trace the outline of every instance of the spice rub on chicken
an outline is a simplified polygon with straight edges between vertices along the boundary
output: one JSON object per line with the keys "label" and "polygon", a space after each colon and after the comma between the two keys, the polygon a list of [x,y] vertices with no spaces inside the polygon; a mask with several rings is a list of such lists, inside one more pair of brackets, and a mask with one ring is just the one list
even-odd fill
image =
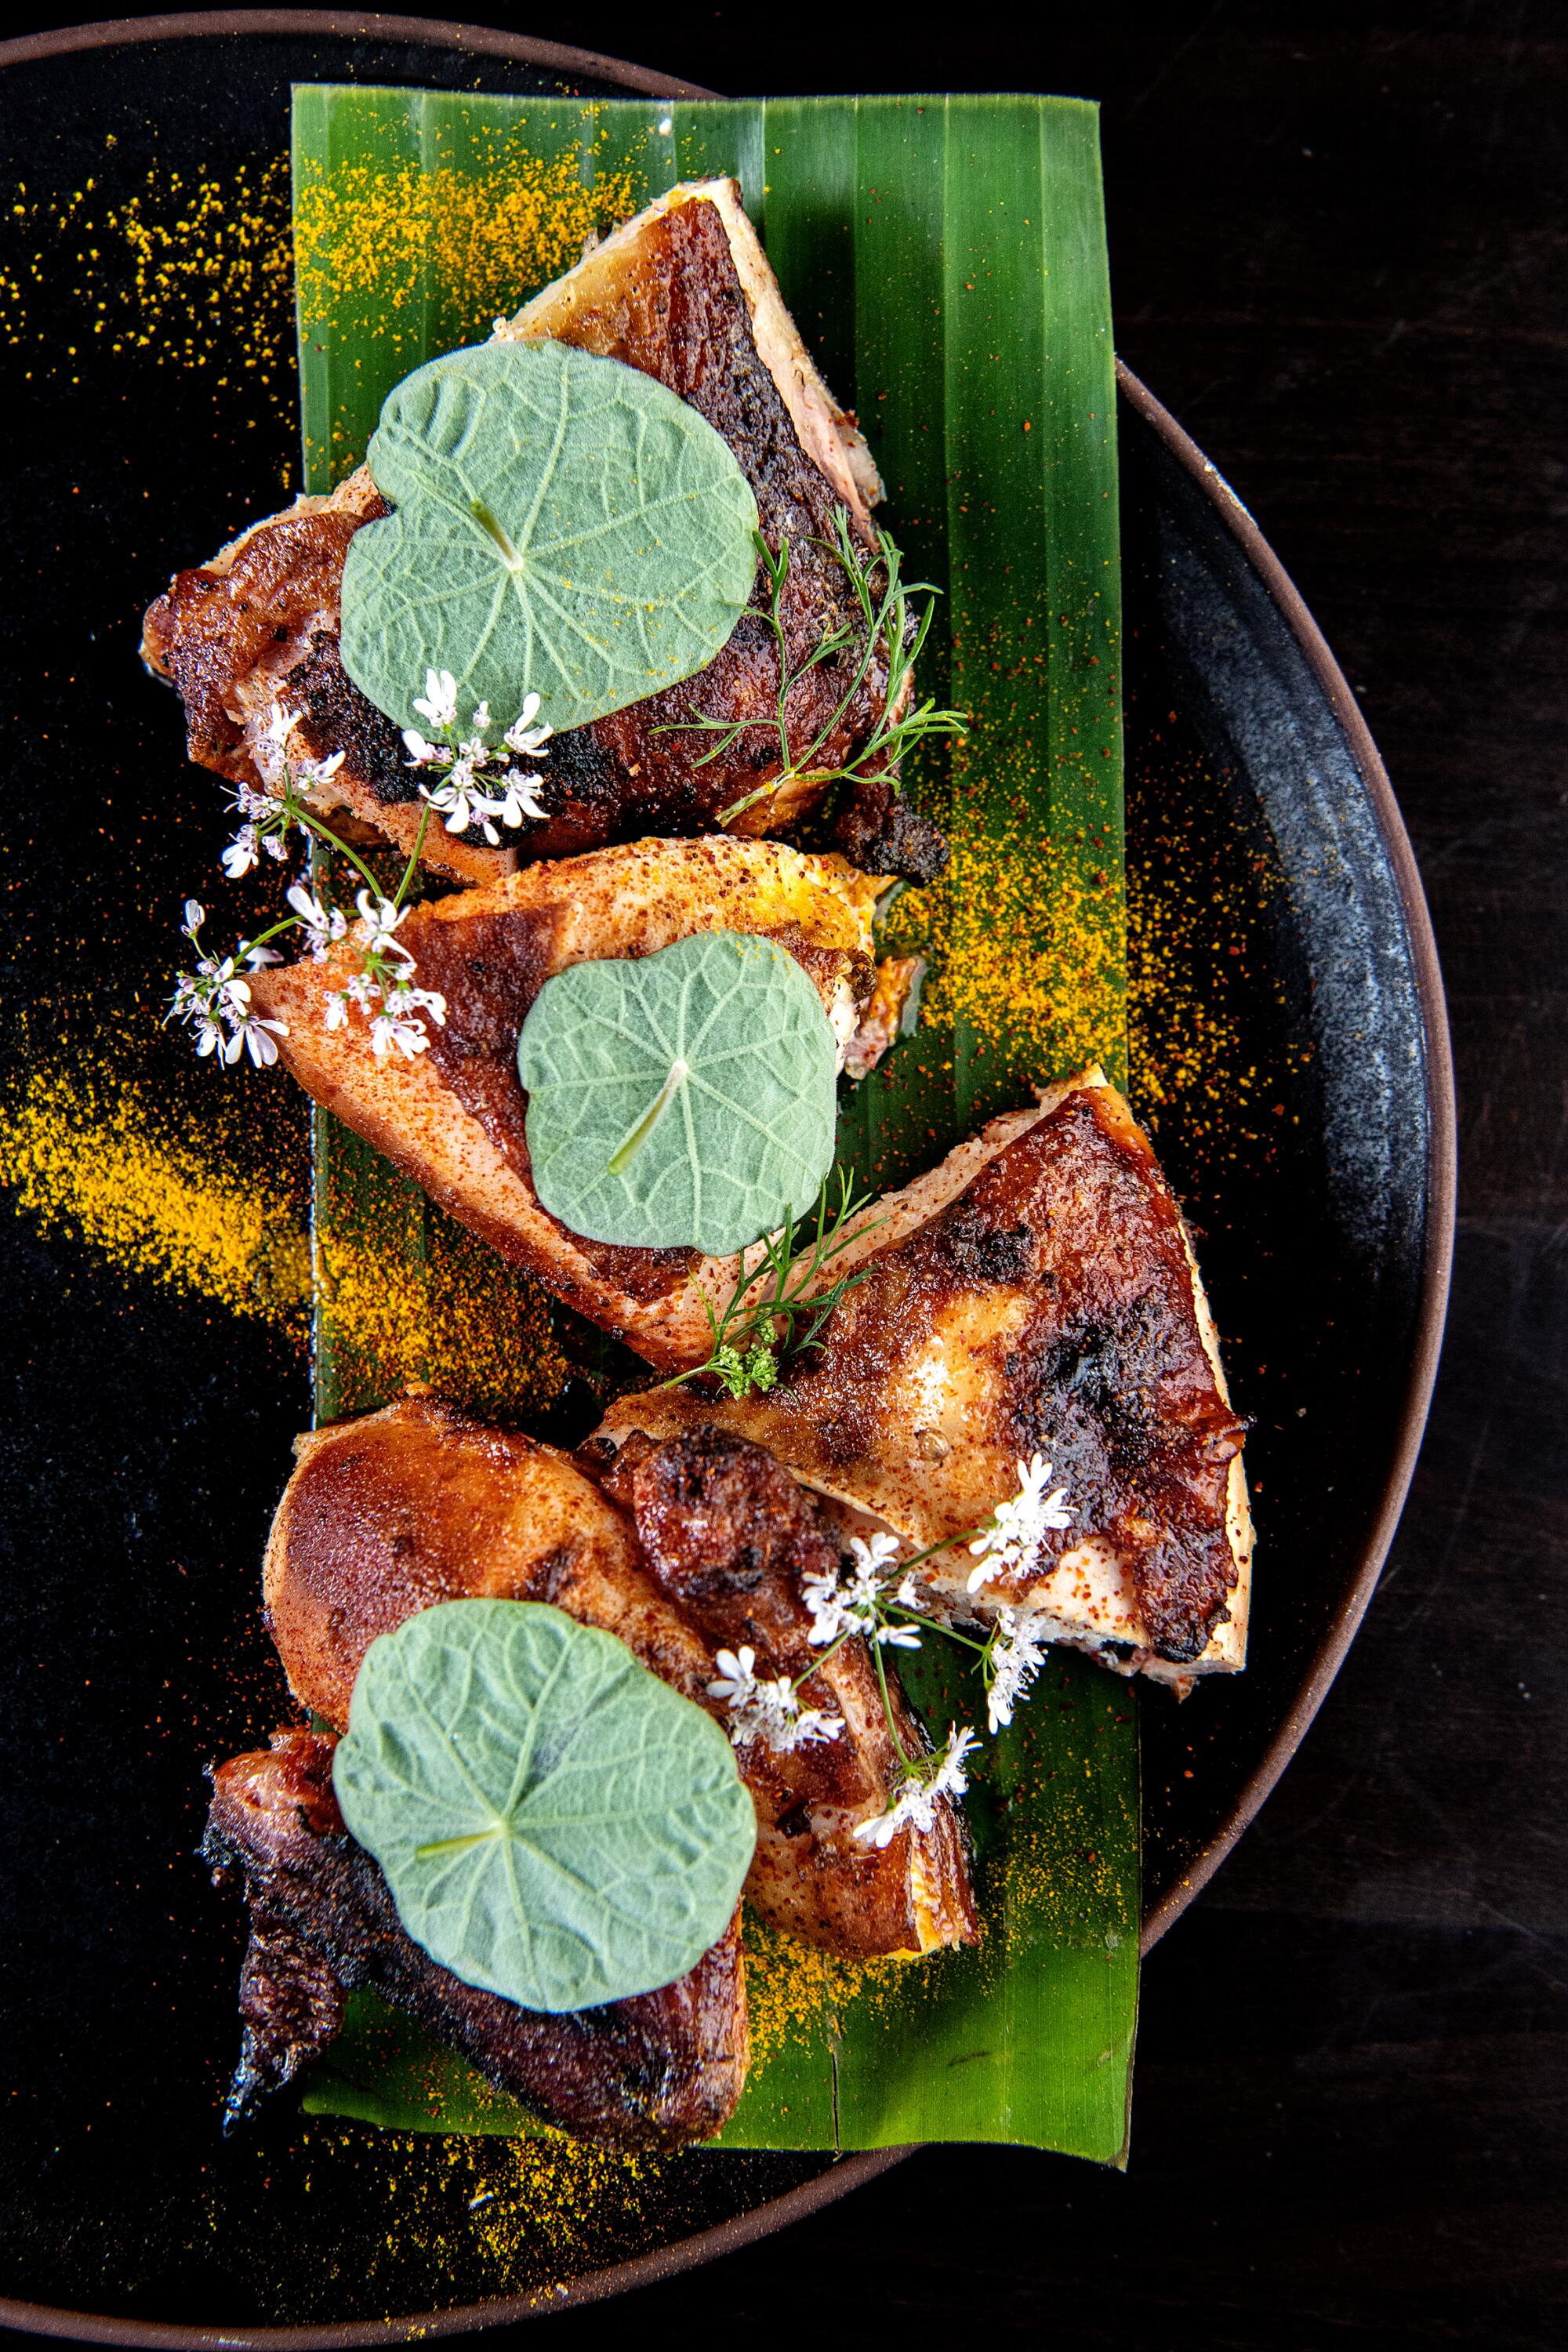
{"label": "spice rub on chicken", "polygon": [[416,1059],[377,1055],[367,1023],[327,1026],[328,999],[358,970],[355,935],[325,960],[256,972],[248,982],[254,1011],[286,1025],[278,1054],[313,1097],[373,1143],[462,1223],[663,1370],[701,1362],[711,1342],[705,1301],[719,1305],[733,1285],[739,1261],[596,1242],[574,1234],[542,1210],[533,1190],[516,1053],[520,1026],[546,978],[585,959],[641,957],[702,932],[730,930],[774,939],[805,969],[847,1052],[876,984],[870,920],[878,885],[835,856],[815,857],[776,844],[719,837],[703,840],[644,841],[539,867],[410,911],[396,934],[414,958],[419,984],[446,997],[445,1024],[426,1024],[429,1049]]}
{"label": "spice rub on chicken", "polygon": [[[881,488],[860,436],[824,385],[788,315],[734,181],[716,180],[670,190],[497,331],[503,339],[549,338],[637,368],[689,402],[728,443],[754,493],[763,538],[790,555],[780,614],[794,684],[786,717],[793,762],[814,745],[809,772],[762,792],[732,822],[755,836],[789,832],[814,811],[829,772],[867,751],[888,705],[888,667],[879,651],[857,684],[859,607],[845,567],[827,551],[840,513],[865,555],[876,552],[868,512]],[[412,850],[421,814],[417,778],[397,729],[346,676],[339,654],[342,570],[353,533],[388,510],[363,467],[328,498],[302,497],[285,513],[254,526],[204,566],[180,572],[146,615],[143,658],[182,693],[191,759],[256,792],[278,790],[288,761],[303,801],[324,819]],[[694,677],[550,741],[544,799],[548,816],[490,847],[477,819],[458,835],[432,825],[422,852],[427,865],[469,883],[496,877],[533,858],[561,856],[649,834],[700,834],[785,773],[772,723],[781,686],[778,652],[766,616],[769,587],[760,568],[752,603],[717,656]],[[836,822],[838,845],[862,867],[926,882],[946,866],[946,845],[876,763],[846,785]],[[700,765],[720,738],[690,729],[693,719],[745,724],[731,744]],[[805,667],[833,631],[848,633],[840,651]]]}
{"label": "spice rub on chicken", "polygon": [[[604,1490],[563,1455],[516,1433],[485,1428],[432,1401],[415,1398],[299,1441],[300,1464],[279,1507],[268,1549],[263,1585],[269,1625],[295,1697],[342,1730],[358,1667],[373,1640],[437,1602],[480,1598],[543,1601],[623,1641],[649,1670],[730,1727],[732,1719],[713,1692],[719,1650],[746,1643],[758,1654],[758,1675],[811,1675],[802,1702],[837,1722],[836,1735],[782,1749],[757,1737],[737,1746],[737,1761],[756,1809],[759,1834],[746,1894],[773,1924],[847,1958],[919,1953],[974,1937],[974,1912],[959,1826],[946,1800],[937,1801],[930,1829],[904,1826],[880,1848],[855,1832],[884,1813],[901,1776],[873,1662],[858,1638],[823,1663],[810,1649],[799,1580],[839,1557],[833,1515],[754,1445],[714,1433],[623,1451]],[[895,1717],[907,1753],[923,1755],[926,1742],[894,1687]]]}
{"label": "spice rub on chicken", "polygon": [[[878,1203],[834,1271],[864,1271],[834,1310],[816,1349],[788,1361],[773,1392],[734,1400],[666,1389],[615,1404],[602,1427],[606,1442],[643,1442],[709,1423],[756,1441],[804,1482],[901,1538],[907,1552],[950,1545],[916,1570],[928,1608],[982,1622],[1005,1606],[1027,1616],[1041,1638],[1079,1645],[1110,1665],[1186,1686],[1193,1675],[1244,1664],[1252,1535],[1240,1454],[1244,1427],[1229,1402],[1212,1321],[1181,1213],[1127,1104],[1096,1069],[1048,1091],[1035,1108],[996,1120],[926,1176]],[[1047,1532],[1028,1571],[988,1575],[971,1591],[976,1560],[962,1543],[1018,1485],[1017,1465],[1040,1454],[1068,1525]]]}
{"label": "spice rub on chicken", "polygon": [[573,2135],[616,2149],[667,2151],[712,2136],[732,2115],[744,2084],[750,2053],[738,1917],[689,1973],[665,1989],[576,2012],[544,2015],[465,1982],[437,1963],[405,1934],[380,1866],[347,1832],[332,1787],[332,1737],[294,1729],[276,1734],[270,1749],[237,1756],[216,1768],[203,1851],[219,1882],[242,1874],[252,1936],[241,1978],[242,2051],[226,2116],[230,2127],[325,2048],[341,2025],[346,1991],[366,1987],[409,2015],[497,2086]]}

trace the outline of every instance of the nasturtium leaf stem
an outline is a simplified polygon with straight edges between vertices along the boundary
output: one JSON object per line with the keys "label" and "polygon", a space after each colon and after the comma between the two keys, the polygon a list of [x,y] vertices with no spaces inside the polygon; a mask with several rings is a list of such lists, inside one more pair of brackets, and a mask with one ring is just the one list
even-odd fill
{"label": "nasturtium leaf stem", "polygon": [[489,507],[481,500],[474,499],[469,501],[470,514],[497,546],[508,568],[514,572],[521,569],[522,560],[507,532]]}
{"label": "nasturtium leaf stem", "polygon": [[415,1850],[416,1860],[423,1860],[445,1854],[464,1852],[510,1834],[509,1824],[498,1820],[483,1831],[425,1843]]}
{"label": "nasturtium leaf stem", "polygon": [[651,1135],[666,1109],[689,1076],[689,1065],[679,1055],[672,1061],[668,1076],[659,1093],[633,1132],[613,1155],[607,1164],[608,1173],[621,1175]]}

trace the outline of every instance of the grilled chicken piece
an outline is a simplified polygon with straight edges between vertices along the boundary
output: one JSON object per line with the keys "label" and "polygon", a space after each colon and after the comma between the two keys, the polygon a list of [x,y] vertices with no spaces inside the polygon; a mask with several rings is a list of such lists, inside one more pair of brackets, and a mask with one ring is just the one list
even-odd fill
{"label": "grilled chicken piece", "polygon": [[904,1760],[929,1754],[929,1742],[890,1673],[888,1692],[900,1745],[895,1747],[870,1653],[858,1638],[825,1659],[810,1644],[811,1618],[799,1595],[802,1577],[832,1573],[846,1546],[840,1519],[760,1447],[709,1425],[666,1444],[633,1441],[615,1460],[608,1486],[630,1502],[643,1554],[658,1584],[717,1649],[753,1648],[759,1679],[816,1672],[800,1689],[805,1705],[843,1717],[847,1730],[831,1741],[777,1754],[757,1740],[742,1750],[742,1767],[758,1802],[759,1846],[752,1876],[768,1886],[767,1916],[804,1939],[844,1953],[912,1953],[978,1939],[960,1822],[944,1798],[930,1832],[901,1829],[883,1852],[857,1840],[855,1829],[881,1814],[903,1776]]}
{"label": "grilled chicken piece", "polygon": [[1045,1094],[1037,1108],[994,1121],[931,1173],[876,1205],[835,1270],[869,1269],[833,1312],[819,1349],[792,1363],[773,1392],[738,1401],[670,1390],[631,1396],[611,1407],[601,1435],[620,1444],[636,1432],[660,1439],[709,1423],[755,1440],[808,1485],[898,1534],[910,1552],[965,1535],[1016,1488],[1018,1459],[1042,1453],[1073,1517],[1026,1578],[998,1576],[970,1596],[968,1549],[946,1550],[917,1570],[934,1610],[982,1622],[1003,1604],[1030,1615],[1047,1638],[1082,1647],[1112,1666],[1187,1686],[1193,1675],[1244,1664],[1252,1535],[1240,1450],[1244,1426],[1230,1407],[1212,1320],[1181,1213],[1126,1103],[1096,1068]]}
{"label": "grilled chicken piece", "polygon": [[[689,401],[729,444],[752,486],[768,544],[790,547],[790,567],[781,614],[793,667],[799,667],[830,629],[857,625],[858,610],[842,569],[823,548],[840,508],[865,550],[876,546],[868,510],[882,490],[862,439],[826,390],[800,341],[732,180],[681,185],[658,199],[498,331],[504,339],[551,338],[638,368]],[[253,790],[279,786],[285,751],[296,764],[344,754],[334,777],[304,795],[329,822],[339,815],[411,851],[422,806],[398,729],[346,677],[338,652],[343,556],[354,530],[387,511],[363,467],[328,499],[303,497],[286,513],[254,526],[202,568],[179,573],[145,617],[143,659],[179,688],[186,710],[190,758]],[[466,882],[491,879],[539,856],[554,858],[646,835],[711,831],[725,810],[782,773],[773,730],[780,673],[761,573],[753,602],[716,658],[693,679],[551,741],[545,821],[495,850],[475,824],[458,837],[437,826],[426,836],[425,862]],[[885,772],[847,786],[838,821],[847,855],[877,871],[930,881],[948,861],[941,834],[906,804]],[[851,696],[858,656],[844,653],[820,664],[791,692],[791,752],[798,757],[851,698],[811,763],[829,771],[863,750],[886,706],[887,669],[877,662]],[[735,819],[737,830],[757,836],[787,831],[812,813],[824,786],[797,782],[764,795]],[[731,750],[698,767],[714,737],[685,730],[693,717],[754,722]],[[282,742],[270,732],[280,709],[300,714]]]}
{"label": "grilled chicken piece", "polygon": [[[615,2148],[668,2150],[712,2136],[735,2111],[750,2057],[738,1916],[691,1972],[663,1990],[570,2014],[543,2015],[465,1983],[439,1965],[405,1933],[379,1865],[347,1832],[331,1786],[332,1738],[296,1729],[275,1734],[271,1749],[239,1756],[216,1768],[203,1851],[219,1878],[242,1869],[254,1932],[241,1987],[267,1979],[268,1998],[246,2009],[244,2050],[227,2109],[231,2122],[326,2043],[341,2017],[342,1990],[369,1987],[462,2055],[489,2080],[573,2135]],[[337,1986],[337,2011],[321,1986]],[[297,2023],[308,2012],[304,2049]]]}
{"label": "grilled chicken piece", "polygon": [[462,1223],[664,1370],[701,1362],[712,1343],[705,1303],[728,1297],[740,1261],[595,1242],[570,1232],[544,1212],[533,1192],[515,1048],[522,1021],[547,977],[585,959],[647,956],[683,938],[722,929],[770,937],[792,952],[813,981],[846,1051],[875,985],[870,921],[878,885],[835,856],[813,857],[773,843],[735,842],[723,835],[701,841],[642,842],[542,867],[412,910],[397,933],[416,959],[418,983],[446,995],[446,1026],[427,1025],[429,1050],[416,1061],[376,1057],[363,1020],[328,1030],[324,1000],[358,968],[357,932],[324,961],[273,969],[250,976],[254,1009],[288,1024],[279,1056],[314,1097],[374,1145]]}
{"label": "grilled chicken piece", "polygon": [[347,1727],[353,1681],[370,1643],[431,1605],[458,1598],[544,1601],[624,1641],[648,1669],[704,1706],[713,1670],[710,1649],[647,1576],[629,1521],[569,1459],[516,1432],[486,1428],[432,1399],[416,1397],[298,1439],[298,1463],[275,1515],[265,1556],[262,1588],[268,1622],[294,1697],[341,1732]]}
{"label": "grilled chicken piece", "polygon": [[[669,1450],[670,1464],[639,1447],[637,1528],[649,1527],[651,1549],[633,1531],[632,1454],[620,1464],[615,1501],[563,1456],[518,1433],[483,1428],[432,1401],[414,1399],[299,1440],[300,1463],[274,1517],[263,1576],[268,1619],[294,1696],[338,1729],[346,1726],[353,1679],[369,1643],[426,1606],[474,1596],[543,1601],[620,1638],[652,1672],[726,1722],[707,1687],[718,1675],[714,1652],[735,1635],[797,1673],[811,1662],[795,1580],[826,1555],[814,1501],[754,1448],[721,1439],[711,1468],[695,1439]],[[856,1823],[884,1809],[898,1778],[870,1663],[860,1643],[850,1643],[826,1665],[806,1702],[842,1712],[847,1727],[837,1740],[776,1757],[754,1741],[736,1752],[758,1811],[759,1843],[746,1892],[770,1921],[847,1957],[921,1951],[973,1935],[973,1905],[956,1823],[945,1807],[933,1831],[869,1851],[852,1835]],[[693,1509],[705,1475],[726,1506],[728,1521],[713,1520],[702,1577],[692,1582],[695,1535],[680,1531],[658,1481],[686,1478]],[[900,1714],[906,1747],[921,1738],[912,1720]]]}

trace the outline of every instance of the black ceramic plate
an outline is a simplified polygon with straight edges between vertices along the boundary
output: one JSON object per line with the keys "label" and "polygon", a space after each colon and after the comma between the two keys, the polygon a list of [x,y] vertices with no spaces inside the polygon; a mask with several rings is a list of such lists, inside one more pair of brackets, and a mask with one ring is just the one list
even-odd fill
{"label": "black ceramic plate", "polygon": [[[216,2136],[216,2104],[233,2053],[239,1925],[195,1862],[206,1759],[266,1734],[281,1694],[255,1608],[257,1556],[309,1400],[306,1361],[287,1314],[306,1161],[302,1114],[267,1132],[214,1107],[211,1073],[156,1030],[179,900],[224,838],[222,804],[181,767],[176,711],[135,661],[140,610],[169,572],[281,502],[296,444],[287,285],[265,266],[286,216],[288,85],[298,79],[679,93],[679,84],[543,46],[416,23],[274,13],[100,27],[2,49],[6,229],[0,321],[11,466],[7,497],[4,1077],[9,1175],[31,1153],[40,1210],[79,1179],[103,1245],[26,1208],[1,1227],[6,1256],[5,1859],[0,1875],[0,2193],[9,2223],[1,2314],[19,2325],[126,2340],[339,2342],[481,2323],[602,2293],[769,2229],[896,2158],[695,2155],[637,2178],[486,2143],[405,2142],[282,2115],[233,2147]],[[1396,1517],[1426,1409],[1446,1289],[1452,1196],[1450,1092],[1441,992],[1418,881],[1382,769],[1338,670],[1252,522],[1153,399],[1126,377],[1121,418],[1127,549],[1130,839],[1141,979],[1134,1089],[1194,1223],[1251,1442],[1262,1535],[1248,1674],[1177,1710],[1156,1696],[1142,1708],[1150,1941],[1190,1900],[1281,1770],[1353,1633]],[[161,1152],[141,1171],[216,1300],[172,1287],[113,1223],[128,1145],[113,1109],[129,1086]],[[243,1172],[222,1199],[180,1139],[222,1117],[212,1161]],[[260,1218],[279,1244],[226,1275],[224,1231]]]}

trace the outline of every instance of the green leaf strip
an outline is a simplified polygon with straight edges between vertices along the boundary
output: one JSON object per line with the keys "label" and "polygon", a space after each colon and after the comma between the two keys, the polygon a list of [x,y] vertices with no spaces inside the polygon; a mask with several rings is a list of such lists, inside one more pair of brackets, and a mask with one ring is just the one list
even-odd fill
{"label": "green leaf strip", "polygon": [[[325,489],[362,456],[386,391],[420,359],[477,338],[570,263],[595,205],[625,215],[679,176],[737,173],[795,319],[838,397],[856,409],[889,488],[885,520],[915,576],[943,589],[918,690],[970,711],[973,730],[959,760],[936,742],[911,762],[906,788],[952,828],[952,878],[894,905],[889,945],[931,958],[920,1030],[845,1099],[838,1149],[864,1188],[905,1181],[983,1116],[1087,1058],[1125,1067],[1115,394],[1096,110],[1070,100],[923,96],[728,102],[590,101],[306,89],[296,92],[296,186],[305,229],[301,281],[331,296],[300,322],[308,487]],[[979,1952],[858,1970],[750,1931],[753,2072],[724,2145],[852,2148],[941,2138],[1011,2139],[1118,2162],[1124,2152],[1137,1993],[1138,1772],[1135,1699],[1084,1662],[1065,1657],[987,1757],[966,1805],[976,1840],[984,1938]],[[430,2083],[447,2128],[520,2129],[473,2077],[360,2004],[307,2104],[411,2130],[431,2126]],[[974,1718],[975,1693],[927,1648],[905,1662],[905,1680],[936,1728]],[[322,1186],[339,1205],[384,1180],[321,1119]],[[368,223],[392,247],[384,300],[367,279]],[[397,219],[432,220],[435,189],[464,239],[429,226],[398,244]],[[408,1204],[425,1248],[446,1228],[426,1203]],[[330,1327],[319,1362],[330,1399],[335,1361]],[[355,1401],[378,1394],[355,1356]]]}

